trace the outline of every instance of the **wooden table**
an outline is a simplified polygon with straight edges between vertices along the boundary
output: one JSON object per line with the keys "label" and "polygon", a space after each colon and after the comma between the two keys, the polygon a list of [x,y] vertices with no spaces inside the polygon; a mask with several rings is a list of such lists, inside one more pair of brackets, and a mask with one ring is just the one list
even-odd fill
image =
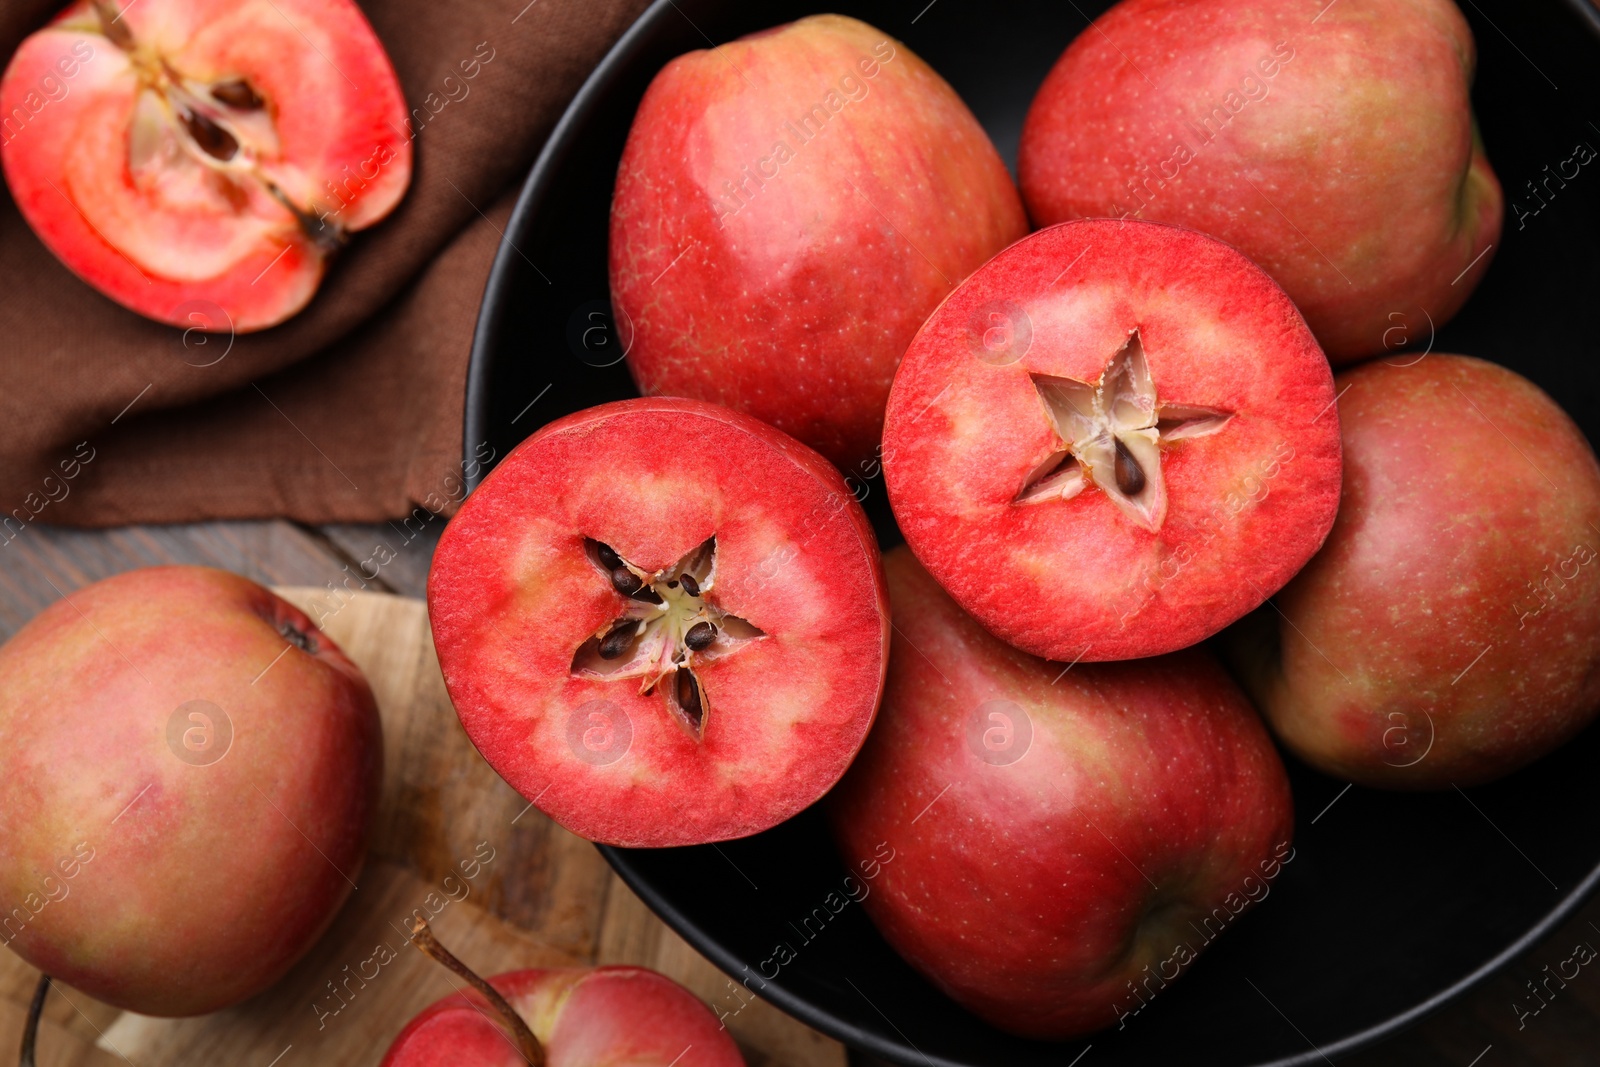
{"label": "wooden table", "polygon": [[[436,519],[420,528],[390,524],[307,527],[282,521],[213,523],[91,531],[67,530],[34,523],[10,543],[0,544],[0,637],[7,637],[60,595],[102,577],[135,567],[178,562],[219,566],[269,585],[310,586],[341,585],[421,597],[432,551],[445,521]],[[1402,1037],[1344,1062],[1362,1067],[1591,1067],[1600,1066],[1600,969],[1586,967],[1535,1017],[1526,1019],[1521,1030],[1512,1005],[1528,1002],[1524,982],[1569,956],[1579,941],[1600,947],[1600,903],[1591,903],[1580,915],[1513,967]],[[549,883],[562,872],[545,870],[505,882],[489,908],[513,926],[541,926]],[[832,1043],[794,1028],[792,1055],[780,1051],[765,1062],[799,1067],[830,1058]],[[635,936],[659,941],[653,950],[661,954],[693,952],[656,926],[640,922]],[[615,876],[595,892],[642,908]],[[390,557],[371,581],[361,579],[361,563]],[[13,1013],[20,991],[5,989],[2,1008]],[[1426,907],[1428,902],[1396,901],[1398,907]],[[875,1061],[856,1056],[851,1061],[861,1067]],[[0,1048],[0,1062],[8,1062],[9,1051]]]}

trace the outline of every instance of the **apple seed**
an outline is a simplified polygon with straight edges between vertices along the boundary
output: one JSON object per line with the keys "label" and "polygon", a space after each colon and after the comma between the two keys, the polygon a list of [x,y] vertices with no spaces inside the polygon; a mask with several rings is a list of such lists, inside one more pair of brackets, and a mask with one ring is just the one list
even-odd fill
{"label": "apple seed", "polygon": [[718,631],[713,623],[704,620],[697,623],[686,632],[684,639],[685,644],[691,651],[702,651],[714,641]]}
{"label": "apple seed", "polygon": [[698,685],[691,670],[685,667],[676,672],[676,682],[675,691],[677,704],[689,721],[690,725],[697,734],[701,731],[703,724],[703,709]]}
{"label": "apple seed", "polygon": [[626,567],[619,566],[611,570],[610,575],[611,585],[622,595],[631,596],[638,592],[644,585],[643,580]]}
{"label": "apple seed", "polygon": [[598,652],[602,659],[613,660],[625,653],[639,631],[637,620],[625,618],[616,622],[599,645]]}
{"label": "apple seed", "polygon": [[1121,438],[1115,440],[1115,479],[1119,490],[1127,496],[1132,497],[1138,496],[1146,484],[1146,478],[1142,469]]}
{"label": "apple seed", "polygon": [[764,638],[767,634],[743,619],[728,613],[708,599],[715,586],[715,540],[713,536],[674,565],[652,573],[630,564],[608,544],[586,538],[585,553],[605,574],[610,586],[633,601],[624,615],[583,642],[574,654],[571,673],[613,679],[640,679],[640,695],[651,695],[670,673],[672,684],[663,688],[668,709],[698,741],[702,738],[710,702],[691,664],[705,662],[733,653],[750,641]]}
{"label": "apple seed", "polygon": [[179,113],[184,128],[199,147],[209,156],[223,162],[229,161],[237,154],[239,146],[237,139],[219,124],[202,114],[182,108]]}
{"label": "apple seed", "polygon": [[1209,408],[1159,403],[1138,328],[1133,329],[1123,347],[1109,359],[1097,384],[1038,374],[1031,376],[1060,443],[1026,478],[1015,503],[1030,504],[1074,498],[1091,485],[1099,486],[1123,514],[1147,530],[1158,530],[1164,521],[1167,501],[1161,470],[1162,448],[1178,441],[1216,433],[1232,418],[1232,413]]}
{"label": "apple seed", "polygon": [[210,94],[217,101],[229,107],[243,111],[258,110],[264,106],[264,101],[246,81],[242,78],[216,84],[211,87]]}

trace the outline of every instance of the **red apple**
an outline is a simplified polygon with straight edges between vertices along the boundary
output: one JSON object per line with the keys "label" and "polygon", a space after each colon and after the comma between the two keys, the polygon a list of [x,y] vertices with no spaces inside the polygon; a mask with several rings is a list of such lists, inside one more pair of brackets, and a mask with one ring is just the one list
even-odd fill
{"label": "red apple", "polygon": [[1028,652],[1062,660],[1105,660],[1154,655],[1190,646],[1240,617],[1289,580],[1318,548],[1333,523],[1339,494],[1339,442],[1331,372],[1311,334],[1287,297],[1261,270],[1223,243],[1194,232],[1142,222],[1080,221],[1041,231],[1007,249],[968,279],[923,325],[898,370],[887,413],[883,461],[893,509],[910,547],[952,596],[996,635]]}
{"label": "red apple", "polygon": [[352,0],[282,0],[250,5],[227,0],[80,0],[22,43],[0,81],[0,158],[11,193],[31,229],[65,265],[95,289],[139,314],[173,325],[245,332],[272,326],[298,312],[316,291],[329,256],[354,232],[376,223],[396,205],[409,183],[412,161],[405,103],[387,54]]}
{"label": "red apple", "polygon": [[863,22],[824,14],[676,59],[659,72],[640,104],[622,157],[612,207],[609,269],[614,307],[633,332],[627,363],[642,393],[688,396],[726,404],[777,426],[844,466],[865,459],[876,448],[895,365],[919,324],[962,278],[1027,230],[1015,186],[982,128],[951,88],[905,46]]}
{"label": "red apple", "polygon": [[1335,363],[1381,352],[1391,340],[1441,324],[1461,307],[1485,271],[1502,222],[1504,197],[1475,130],[1469,96],[1476,55],[1469,27],[1452,0],[1401,0],[1383,5],[1303,3],[1298,0],[1123,0],[1077,37],[1048,76],[1027,114],[1018,169],[1028,209],[1039,226],[1082,217],[1126,215],[1189,226],[1227,240],[1268,271],[1293,299]]}
{"label": "red apple", "polygon": [[886,844],[894,851],[863,906],[891,945],[950,996],[998,1028],[1031,1037],[1060,1040],[1120,1023],[1173,980],[1250,905],[1265,897],[1282,865],[1291,861],[1292,804],[1285,772],[1261,723],[1237,687],[1209,656],[1193,650],[1137,663],[1059,665],[1032,658],[995,640],[950,600],[904,549],[885,559],[896,623],[889,681],[879,725],[828,805],[844,860],[852,867]]}
{"label": "red apple", "polygon": [[878,550],[870,525],[837,471],[813,451],[758,420],[699,401],[661,398],[608,403],[553,422],[517,447],[467,500],[440,540],[427,586],[433,633],[449,692],[468,735],[503,778],[567,829],[592,840],[633,847],[698,843],[744,836],[770,827],[814,802],[836,782],[858,750],[875,715],[885,669],[889,624]]}
{"label": "red apple", "polygon": [[[684,988],[652,970],[625,966],[609,966],[590,969],[519,970],[488,979],[532,1030],[545,1051],[547,1067],[744,1067],[744,1061],[733,1041],[708,1008]],[[495,1023],[491,1006],[474,991],[455,994],[433,1004],[410,1022],[391,1046],[380,1067],[526,1067],[527,1062],[503,1028]]]}
{"label": "red apple", "polygon": [[468,988],[431,1005],[405,1026],[379,1067],[744,1067],[744,1061],[730,1036],[702,1002],[672,980],[644,968],[616,966],[594,968],[514,971],[485,980],[446,949],[423,920],[414,921],[411,940],[414,946],[467,982]]}
{"label": "red apple", "polygon": [[1345,453],[1344,500],[1328,544],[1277,598],[1277,611],[1251,619],[1229,637],[1248,686],[1279,737],[1296,754],[1330,774],[1371,786],[1420,789],[1470,785],[1500,777],[1549,752],[1591,722],[1600,706],[1600,467],[1582,433],[1548,396],[1509,369],[1463,356],[1433,355],[1421,360],[1371,362],[1339,377]]}
{"label": "red apple", "polygon": [[359,875],[382,771],[381,731],[373,696],[361,673],[302,613],[246,578],[200,567],[159,567],[129,572],[72,592],[38,615],[0,649],[0,824],[0,937],[30,964],[111,1005],[146,1015],[193,1015],[217,1010],[260,992],[279,978],[327,927]]}

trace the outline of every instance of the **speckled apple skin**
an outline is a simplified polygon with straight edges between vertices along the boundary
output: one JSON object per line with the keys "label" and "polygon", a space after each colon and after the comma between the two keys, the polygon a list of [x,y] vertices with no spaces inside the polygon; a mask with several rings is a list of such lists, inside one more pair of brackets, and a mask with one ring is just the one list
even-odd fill
{"label": "speckled apple skin", "polygon": [[1486,782],[1524,766],[1578,733],[1600,709],[1600,467],[1581,432],[1549,396],[1510,370],[1471,357],[1438,354],[1369,363],[1339,376],[1345,457],[1345,502],[1325,547],[1275,601],[1284,615],[1248,619],[1228,640],[1255,698],[1285,746],[1331,775],[1376,787],[1432,789]]}
{"label": "speckled apple skin", "polygon": [[[828,801],[831,821],[847,866],[893,849],[862,903],[889,943],[950,996],[1002,1030],[1059,1040],[1112,1026],[1188,968],[1178,946],[1198,954],[1254,900],[1265,899],[1282,864],[1291,861],[1292,807],[1286,773],[1259,719],[1234,682],[1207,654],[1194,650],[1136,663],[1080,664],[1067,671],[999,643],[953,603],[903,548],[885,555],[896,625],[888,688],[878,724],[851,771]],[[1031,741],[1016,762],[994,764],[979,757],[985,706],[998,699],[1015,703],[1011,717],[1031,723]]]}
{"label": "speckled apple skin", "polygon": [[[0,937],[30,964],[98,1000],[141,1014],[185,1017],[219,1010],[267,989],[315,942],[359,879],[382,774],[382,739],[375,699],[359,670],[296,609],[248,579],[217,570],[184,566],[134,570],[71,592],[23,626],[0,650],[0,919],[15,919],[17,907],[37,912],[19,928],[0,921]],[[209,700],[229,717],[234,735],[224,756],[206,766],[183,761],[168,744],[169,718],[190,700]],[[278,628],[286,623],[314,636],[314,655],[290,645]]]}
{"label": "speckled apple skin", "polygon": [[1040,88],[1025,122],[1018,171],[1028,210],[1038,226],[1084,217],[1134,216],[1192,227],[1225,239],[1267,270],[1292,296],[1331,359],[1341,362],[1423,341],[1461,307],[1487,269],[1503,218],[1503,194],[1475,132],[1469,93],[1476,53],[1469,26],[1451,0],[1398,0],[1383,5],[1309,5],[1293,0],[1124,0],[1074,40]]}
{"label": "speckled apple skin", "polygon": [[[704,1004],[681,986],[653,971],[637,967],[611,966],[589,969],[520,970],[489,978],[490,984],[501,993],[544,1046],[548,1067],[744,1067],[744,1061],[731,1037]],[[526,1067],[508,1035],[492,1021],[493,1011],[479,993],[472,991],[443,998],[415,1017],[398,1036],[379,1067]]]}
{"label": "speckled apple skin", "polygon": [[[814,802],[842,775],[870,729],[882,689],[890,626],[878,548],[869,523],[838,472],[821,456],[764,423],[716,405],[676,398],[646,398],[601,405],[553,422],[513,450],[467,500],[440,540],[428,584],[430,619],[447,687],[469,737],[503,778],[563,826],[591,840],[632,847],[679,845],[740,837],[766,829]],[[584,553],[585,536],[610,545],[627,561],[651,570],[671,565],[714,534],[718,579],[706,598],[769,635],[695,670],[708,701],[703,739],[695,740],[667,710],[660,690],[646,697],[633,682],[572,675],[573,655],[582,642],[625,613],[626,602]],[[572,718],[593,700],[606,700],[628,721],[632,741],[619,759],[596,763],[571,742]]]}
{"label": "speckled apple skin", "polygon": [[[1028,229],[1016,187],[983,130],[952,89],[904,45],[865,23],[835,15],[821,15],[675,59],[658,74],[639,107],[620,165],[611,216],[610,273],[613,302],[634,331],[627,363],[642,393],[689,396],[722,403],[776,425],[846,468],[870,457],[878,445],[884,407],[896,364],[919,324],[956,283]],[[827,117],[800,128],[813,104]]]}
{"label": "speckled apple skin", "polygon": [[[0,142],[0,158],[10,192],[33,232],[67,268],[108,298],[146,317],[185,328],[248,332],[274,325],[301,310],[319,287],[327,259],[288,211],[257,188],[244,212],[216,187],[167,189],[136,182],[128,165],[128,131],[140,85],[130,58],[99,33],[90,2],[69,5],[50,25],[24,40],[0,80],[0,116],[24,106],[46,76],[65,89]],[[143,0],[118,5],[135,40],[158,49],[186,78],[244,77],[269,102],[281,145],[277,156],[260,160],[261,169],[303,210],[328,210],[332,221],[351,231],[367,228],[392,210],[408,187],[413,163],[406,105],[387,54],[360,9],[350,0],[280,0],[254,5],[228,0]],[[56,64],[72,59],[70,79]]]}
{"label": "speckled apple skin", "polygon": [[[1190,646],[1241,617],[1286,583],[1317,550],[1333,523],[1339,498],[1340,450],[1331,370],[1293,304],[1265,274],[1228,245],[1192,231],[1149,223],[1096,220],[1061,224],[1019,241],[976,272],[927,320],[903,359],[889,402],[884,439],[884,470],[896,518],[914,553],[955,599],[996,635],[1030,653],[1060,660],[1110,660],[1155,655]],[[1162,446],[1169,512],[1156,532],[1134,525],[1094,486],[1071,500],[1019,505],[1015,500],[1026,478],[1060,443],[1030,375],[1043,374],[1094,382],[1137,327],[1160,400],[1233,411],[1234,417],[1218,433]],[[996,363],[982,345],[991,311],[1007,308],[1031,330],[1031,342],[1014,362]]]}

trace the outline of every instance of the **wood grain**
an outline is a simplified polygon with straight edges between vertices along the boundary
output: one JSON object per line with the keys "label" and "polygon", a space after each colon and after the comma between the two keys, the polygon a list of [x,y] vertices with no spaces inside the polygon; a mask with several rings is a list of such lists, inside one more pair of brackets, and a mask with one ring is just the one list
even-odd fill
{"label": "wood grain", "polygon": [[[223,567],[267,584],[346,587],[420,595],[443,519],[308,528],[279,520],[80,530],[31,523],[19,537],[0,543],[0,636],[8,636],[46,605],[88,582],[141,565],[192,563]],[[1468,1067],[1479,1056],[1475,1067],[1593,1067],[1600,1062],[1600,973],[1589,965],[1520,1030],[1513,1003],[1528,1003],[1525,983],[1567,957],[1579,939],[1600,947],[1600,898],[1526,956],[1415,1028],[1378,1047],[1340,1062],[1355,1067]],[[494,884],[462,907],[479,906],[516,927],[550,929],[557,943],[592,945],[596,960],[636,961],[665,970],[690,948],[652,917],[643,904],[600,864],[596,853],[531,812],[506,833]],[[111,1026],[118,1013],[69,990],[75,1005],[52,993],[40,1062],[42,1066],[124,1064],[124,1059],[96,1047],[97,1027]],[[787,1037],[758,1049],[744,1036],[752,1063],[844,1063],[839,1047],[760,1002],[741,1012],[731,1025],[741,1036],[771,1024]],[[36,973],[0,952],[0,1065],[8,1062]],[[711,1002],[726,994],[725,977],[703,960],[675,976]],[[449,865],[446,835],[418,847],[418,871]],[[399,779],[415,781],[413,805],[444,804],[418,767]],[[777,1059],[792,1045],[819,1042],[830,1051],[827,1060]],[[392,842],[415,815],[386,808],[384,834]],[[550,888],[597,883],[602,888],[553,905]],[[409,748],[429,736],[426,731],[407,742],[390,741],[391,760],[416,759]],[[282,1046],[264,1056],[256,1049],[236,1060],[250,1067],[265,1067]],[[360,573],[363,560],[391,555],[370,580]],[[850,1060],[857,1067],[874,1067],[880,1062],[857,1053]],[[326,1062],[375,1063],[377,1054]],[[299,1061],[297,1048],[276,1067],[294,1067]],[[1427,901],[1396,901],[1396,907],[1427,907]],[[355,625],[354,614],[333,626]],[[572,924],[564,934],[558,916]]]}

